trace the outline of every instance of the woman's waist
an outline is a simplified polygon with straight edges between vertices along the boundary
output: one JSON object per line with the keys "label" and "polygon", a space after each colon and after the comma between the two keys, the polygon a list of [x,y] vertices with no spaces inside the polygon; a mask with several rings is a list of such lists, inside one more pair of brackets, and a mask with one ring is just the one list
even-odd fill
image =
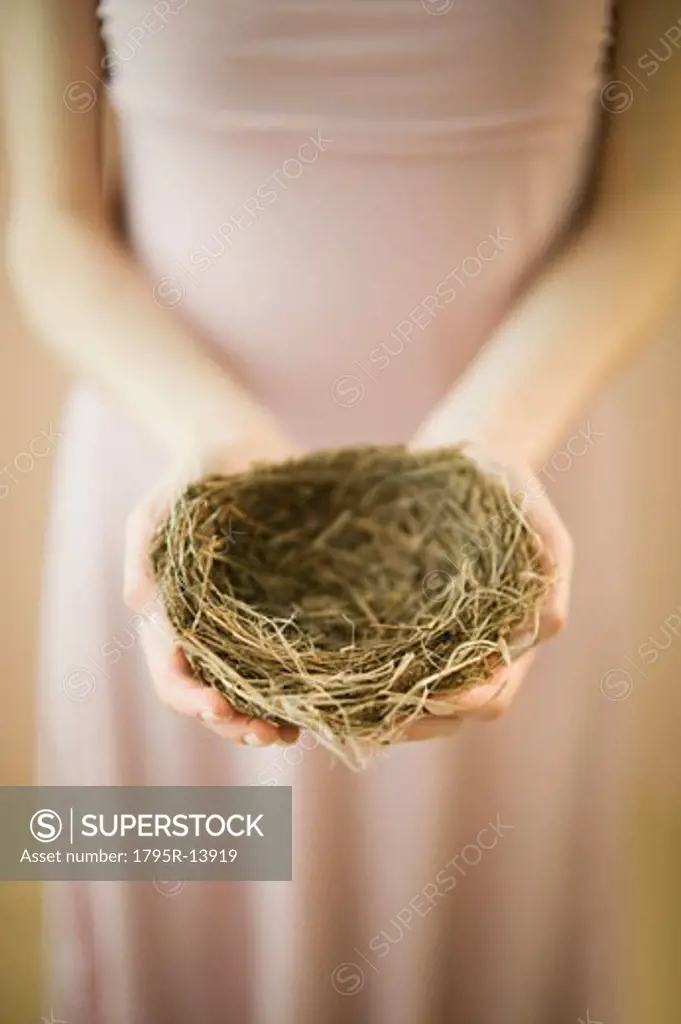
{"label": "woman's waist", "polygon": [[[578,154],[552,153],[539,163],[517,159],[508,169],[492,161],[435,160],[422,162],[387,159],[346,160],[334,151],[335,140],[319,131],[303,138],[293,134],[285,140],[260,139],[202,154],[189,144],[182,155],[168,136],[143,141],[128,165],[127,217],[130,239],[153,281],[154,295],[159,304],[191,311],[230,309],[256,326],[262,317],[297,331],[330,327],[337,318],[382,332],[408,317],[410,310],[423,302],[440,320],[466,314],[480,302],[495,304],[538,259],[568,218],[583,164]],[[155,160],[145,160],[147,145],[154,148]]]}
{"label": "woman's waist", "polygon": [[314,446],[365,442],[384,443],[406,440],[491,334],[510,304],[514,279],[502,271],[494,282],[494,260],[502,260],[508,239],[501,229],[490,232],[474,251],[441,272],[434,267],[430,284],[413,283],[403,266],[392,275],[386,266],[371,279],[364,254],[351,274],[329,273],[304,261],[302,266],[281,265],[278,272],[265,264],[259,273],[229,273],[230,260],[221,269],[218,252],[204,268],[177,263],[153,284],[156,300],[184,316],[215,357],[285,424],[296,442]]}

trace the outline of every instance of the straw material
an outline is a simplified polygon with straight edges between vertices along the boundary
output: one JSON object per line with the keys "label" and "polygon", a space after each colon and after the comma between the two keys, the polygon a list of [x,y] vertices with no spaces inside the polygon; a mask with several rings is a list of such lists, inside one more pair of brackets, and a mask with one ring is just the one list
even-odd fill
{"label": "straw material", "polygon": [[542,567],[540,542],[502,480],[486,474],[460,447],[416,453],[397,447],[362,447],[320,452],[280,464],[257,466],[245,474],[206,477],[186,488],[155,537],[150,556],[166,611],[192,669],[207,683],[222,692],[237,710],[277,723],[290,723],[312,731],[350,766],[362,765],[372,747],[394,740],[414,718],[426,713],[430,697],[488,679],[500,660],[509,661],[509,644],[517,633],[536,635],[538,606],[550,582]]}

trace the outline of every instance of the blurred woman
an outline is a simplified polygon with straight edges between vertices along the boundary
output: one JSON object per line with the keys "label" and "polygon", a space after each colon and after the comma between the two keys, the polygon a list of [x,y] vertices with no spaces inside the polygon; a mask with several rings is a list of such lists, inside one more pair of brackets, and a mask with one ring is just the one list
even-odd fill
{"label": "blurred woman", "polygon": [[[371,0],[103,0],[6,0],[2,15],[3,86],[12,189],[8,243],[11,274],[29,322],[78,375],[64,417],[47,558],[39,752],[41,780],[51,784],[153,785],[293,784],[295,809],[294,882],[232,885],[54,884],[48,889],[52,1006],[70,1024],[378,1022],[382,1024],[521,1024],[617,1018],[616,941],[617,740],[623,718],[607,700],[608,672],[627,625],[626,512],[617,439],[605,409],[582,412],[618,366],[663,322],[681,277],[681,74],[679,13],[668,0],[577,1]],[[145,556],[150,532],[182,482],[205,471],[229,471],[306,449],[360,442],[438,445],[469,440],[528,483],[529,509],[559,578],[543,612],[541,640],[559,631],[566,617],[573,545],[581,562],[570,630],[546,652],[513,713],[494,726],[480,722],[508,709],[536,652],[532,652],[414,728],[363,776],[336,769],[312,738],[243,717],[190,675],[158,610]],[[572,532],[572,540],[544,490],[550,491]]]}

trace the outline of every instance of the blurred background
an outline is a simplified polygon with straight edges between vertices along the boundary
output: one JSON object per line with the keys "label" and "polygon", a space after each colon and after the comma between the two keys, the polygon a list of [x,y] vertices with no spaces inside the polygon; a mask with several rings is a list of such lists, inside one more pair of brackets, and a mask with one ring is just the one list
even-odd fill
{"label": "blurred background", "polygon": [[[36,635],[39,600],[42,538],[47,508],[54,446],[40,459],[30,455],[31,440],[58,423],[59,405],[66,385],[64,375],[22,327],[6,279],[3,259],[0,263],[0,377],[3,385],[0,403],[0,471],[7,466],[16,483],[4,471],[0,483],[0,613],[2,640],[0,647],[0,677],[2,681],[3,711],[0,717],[0,785],[27,785],[33,781]],[[17,1024],[40,1024],[40,894],[38,884],[0,884],[0,1019]],[[3,239],[6,204],[6,178],[0,158],[0,214]],[[17,461],[22,473],[12,463],[21,452],[29,455]],[[35,443],[35,451],[47,449],[47,444]]]}
{"label": "blurred background", "polygon": [[[633,711],[636,731],[626,754],[632,781],[627,808],[627,826],[620,839],[627,853],[627,875],[621,882],[628,923],[622,968],[628,1011],[624,1024],[677,1024],[681,1019],[681,989],[678,966],[681,938],[681,734],[681,485],[679,450],[681,439],[681,292],[678,313],[665,335],[619,378],[611,394],[630,453],[631,491],[629,498],[638,526],[634,533],[636,576],[636,628],[606,689],[613,714]],[[30,784],[33,780],[35,693],[34,682],[42,548],[52,466],[58,440],[40,458],[31,454],[31,442],[58,425],[59,406],[67,384],[64,374],[22,327],[0,260],[0,372],[3,390],[0,405],[0,588],[0,669],[4,690],[0,729],[0,784]],[[40,893],[38,885],[0,884],[0,1018],[14,1024],[40,1023]],[[637,652],[646,641],[656,647],[659,656],[650,666]],[[6,207],[5,180],[0,159],[0,232]],[[596,1007],[591,1007],[589,1021],[598,1022]],[[48,444],[36,441],[36,451],[44,451]]]}

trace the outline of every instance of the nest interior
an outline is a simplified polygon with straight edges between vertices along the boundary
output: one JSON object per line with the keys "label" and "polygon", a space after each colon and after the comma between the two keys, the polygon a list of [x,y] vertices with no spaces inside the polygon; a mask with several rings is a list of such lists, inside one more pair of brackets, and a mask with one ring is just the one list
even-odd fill
{"label": "nest interior", "polygon": [[235,708],[261,718],[314,730],[332,750],[355,763],[373,745],[392,741],[424,708],[430,696],[485,680],[508,651],[513,635],[536,629],[537,609],[550,580],[542,567],[540,543],[503,481],[487,474],[460,447],[419,453],[398,446],[354,448],[324,452],[230,476],[208,476],[187,487],[156,534],[150,555],[166,612],[194,672],[225,694]]}

